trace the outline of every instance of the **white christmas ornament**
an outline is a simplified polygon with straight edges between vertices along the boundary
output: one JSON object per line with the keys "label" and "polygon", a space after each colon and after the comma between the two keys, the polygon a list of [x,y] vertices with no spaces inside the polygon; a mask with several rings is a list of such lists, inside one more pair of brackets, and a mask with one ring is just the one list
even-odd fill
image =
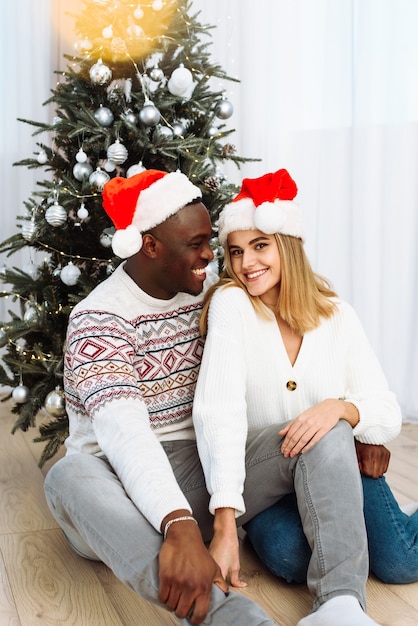
{"label": "white christmas ornament", "polygon": [[110,173],[116,170],[116,163],[110,160],[106,160],[103,166],[106,172]]}
{"label": "white christmas ornament", "polygon": [[109,39],[111,39],[113,36],[113,29],[112,25],[108,25],[110,26],[106,27],[102,30],[102,34],[104,38]]}
{"label": "white christmas ornament", "polygon": [[169,91],[174,95],[180,96],[185,94],[189,88],[193,81],[192,73],[181,63],[177,69],[173,71],[167,85]]}
{"label": "white christmas ornament", "polygon": [[36,232],[36,225],[34,220],[33,218],[30,220],[28,220],[23,223],[22,228],[22,235],[25,240],[29,242],[31,242],[35,236]]}
{"label": "white christmas ornament", "polygon": [[68,264],[61,269],[60,276],[61,281],[68,286],[72,286],[76,284],[81,273],[78,267],[76,266],[70,261]]}
{"label": "white christmas ornament", "polygon": [[54,227],[58,227],[64,224],[67,220],[67,213],[65,209],[60,205],[56,200],[53,205],[48,208],[45,213],[45,218],[48,223],[49,224]]}
{"label": "white christmas ornament", "polygon": [[35,306],[31,305],[27,306],[27,307],[25,312],[23,318],[25,322],[36,322],[38,319],[38,310]]}
{"label": "white christmas ornament", "polygon": [[76,161],[79,163],[85,163],[87,160],[87,155],[81,147],[76,155]]}
{"label": "white christmas ornament", "polygon": [[31,261],[22,267],[22,271],[29,275],[33,280],[35,280],[38,274],[38,267]]}
{"label": "white christmas ornament", "polygon": [[58,385],[53,392],[52,390],[46,397],[45,402],[45,409],[51,416],[58,417],[65,415],[65,398],[64,393]]}
{"label": "white christmas ornament", "polygon": [[163,4],[162,0],[154,0],[153,4],[152,2],[152,7],[154,11],[159,11],[163,8]]}
{"label": "white christmas ornament", "polygon": [[134,11],[134,16],[136,19],[140,19],[143,17],[144,13],[139,3],[137,7]]}
{"label": "white christmas ornament", "polygon": [[182,136],[185,134],[186,130],[182,123],[178,121],[176,122],[174,122],[172,126],[172,131],[175,136]]}
{"label": "white christmas ornament", "polygon": [[14,401],[18,404],[22,404],[27,402],[30,393],[29,388],[24,385],[20,384],[12,390],[12,397]]}
{"label": "white christmas ornament", "polygon": [[125,146],[121,143],[118,138],[114,143],[109,146],[107,150],[107,158],[111,161],[116,164],[121,164],[125,162],[128,156],[128,152]]}
{"label": "white christmas ornament", "polygon": [[82,203],[79,208],[77,212],[77,217],[82,220],[86,219],[89,215],[89,213],[84,204],[85,203]]}
{"label": "white christmas ornament", "polygon": [[107,182],[111,179],[107,172],[103,170],[98,166],[95,171],[91,174],[89,178],[89,182],[96,187],[98,191],[102,191],[105,184]]}
{"label": "white christmas ornament", "polygon": [[84,163],[76,163],[73,169],[73,174],[76,179],[80,181],[87,180],[91,174],[93,170],[92,166],[88,163],[86,162]]}
{"label": "white christmas ornament", "polygon": [[143,165],[141,161],[140,162],[129,167],[126,173],[127,178],[129,178],[145,170],[146,169]]}
{"label": "white christmas ornament", "polygon": [[48,160],[48,157],[46,151],[42,149],[38,154],[37,156],[37,160],[39,164],[46,164]]}
{"label": "white christmas ornament", "polygon": [[103,62],[100,58],[90,69],[89,74],[92,82],[96,84],[103,85],[110,81],[112,76],[112,72],[109,67],[108,68]]}

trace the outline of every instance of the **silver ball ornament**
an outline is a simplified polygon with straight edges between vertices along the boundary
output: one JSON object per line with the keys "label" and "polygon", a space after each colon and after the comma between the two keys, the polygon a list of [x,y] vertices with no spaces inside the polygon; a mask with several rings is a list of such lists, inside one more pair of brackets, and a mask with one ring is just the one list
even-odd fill
{"label": "silver ball ornament", "polygon": [[162,81],[164,77],[164,73],[162,69],[157,66],[150,71],[150,76],[151,80],[155,82],[159,82]]}
{"label": "silver ball ornament", "polygon": [[110,160],[106,160],[103,166],[106,172],[110,173],[116,170],[116,163]]}
{"label": "silver ball ornament", "polygon": [[89,182],[96,187],[98,191],[102,191],[104,186],[110,179],[110,175],[99,167],[97,167],[95,171],[91,174],[89,178]]}
{"label": "silver ball ornament", "polygon": [[54,227],[58,227],[63,225],[67,220],[67,213],[65,209],[56,201],[55,201],[53,205],[48,208],[45,213],[45,218],[48,223],[49,224]]}
{"label": "silver ball ornament", "polygon": [[21,384],[19,385],[13,389],[12,393],[12,397],[14,401],[18,404],[21,404],[26,403],[29,397],[30,391],[25,385]]}
{"label": "silver ball ornament", "polygon": [[225,99],[224,99],[219,102],[215,108],[215,114],[218,118],[223,119],[228,119],[233,113],[234,109],[232,104],[229,100]]}
{"label": "silver ball ornament", "polygon": [[207,136],[210,137],[215,137],[218,133],[219,131],[217,127],[211,126],[208,130],[207,132]]}
{"label": "silver ball ornament", "polygon": [[99,59],[90,69],[89,74],[91,79],[93,83],[101,85],[108,83],[111,79],[112,75],[112,71],[103,63],[102,59]]}
{"label": "silver ball ornament", "polygon": [[162,125],[160,125],[156,130],[158,136],[170,138],[174,137],[173,136],[173,131],[170,127]]}
{"label": "silver ball ornament", "polygon": [[71,261],[61,269],[60,276],[61,281],[68,286],[74,286],[77,282],[81,272],[77,266],[75,266]]}
{"label": "silver ball ornament", "polygon": [[172,126],[172,130],[174,135],[177,136],[182,136],[185,134],[186,130],[182,123],[180,122],[174,122]]}
{"label": "silver ball ornament", "polygon": [[88,179],[91,174],[93,170],[92,165],[91,167],[90,163],[84,162],[86,163],[76,163],[73,169],[73,174],[76,179],[80,181],[88,180]]}
{"label": "silver ball ornament", "polygon": [[160,122],[161,115],[158,109],[149,101],[139,112],[139,118],[141,122],[147,126],[154,126]]}
{"label": "silver ball ornament", "polygon": [[101,105],[94,113],[94,117],[99,124],[104,127],[108,127],[113,123],[114,117],[112,111],[108,108]]}
{"label": "silver ball ornament", "polygon": [[54,390],[49,393],[46,397],[44,406],[49,415],[56,417],[62,417],[65,413],[65,398],[64,393],[58,385]]}
{"label": "silver ball ornament", "polygon": [[121,164],[125,162],[128,156],[128,151],[125,146],[121,143],[118,138],[114,143],[109,146],[107,150],[107,158],[111,161],[116,164]]}

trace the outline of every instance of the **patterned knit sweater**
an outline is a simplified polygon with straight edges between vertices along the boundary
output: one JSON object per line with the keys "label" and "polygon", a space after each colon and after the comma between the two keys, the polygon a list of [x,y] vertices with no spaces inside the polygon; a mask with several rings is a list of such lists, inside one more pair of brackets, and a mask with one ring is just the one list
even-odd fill
{"label": "patterned knit sweater", "polygon": [[257,428],[294,419],[303,411],[327,398],[341,398],[354,404],[359,411],[360,421],[353,430],[354,436],[364,443],[384,444],[398,435],[401,425],[401,411],[394,394],[389,391],[386,379],[355,312],[347,303],[337,300],[338,310],[331,318],[322,321],[319,327],[305,334],[295,364],[290,363],[276,320],[263,320],[255,311],[245,292],[237,287],[225,287],[215,292],[209,311],[209,328],[194,401],[193,414],[199,451],[211,499],[210,510],[222,507],[234,507],[238,514],[245,511],[242,495],[245,476],[244,458],[247,429]]}
{"label": "patterned knit sweater", "polygon": [[[121,264],[109,278],[94,289],[71,313],[67,334],[64,371],[64,382],[70,434],[66,442],[67,454],[81,452],[107,457],[131,499],[158,531],[162,520],[172,510],[190,507],[178,486],[165,453],[160,442],[166,440],[195,439],[191,411],[196,382],[203,349],[203,341],[198,332],[202,295],[196,297],[182,293],[169,300],[158,300],[143,292],[126,273]],[[217,277],[209,273],[205,287],[215,281]]]}

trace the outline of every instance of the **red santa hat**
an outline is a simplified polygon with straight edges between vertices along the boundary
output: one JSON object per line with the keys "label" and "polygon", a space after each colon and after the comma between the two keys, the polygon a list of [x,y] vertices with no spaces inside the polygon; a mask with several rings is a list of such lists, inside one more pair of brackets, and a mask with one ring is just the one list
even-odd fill
{"label": "red santa hat", "polygon": [[278,233],[293,236],[304,240],[304,236],[299,206],[293,201],[297,193],[296,183],[285,169],[281,169],[274,173],[269,173],[254,179],[247,178],[243,180],[240,192],[233,201],[225,206],[220,215],[218,234],[221,244],[225,245],[228,236],[231,232],[245,230],[259,230],[266,234],[273,234]]}
{"label": "red santa hat", "polygon": [[126,258],[138,252],[142,246],[142,233],[151,229],[163,222],[186,205],[202,197],[202,191],[190,181],[184,174],[179,171],[169,173],[150,169],[139,173],[129,178],[115,177],[105,184],[102,195],[104,209],[111,219],[116,229],[115,233],[112,239],[112,247],[115,254],[122,258]]}

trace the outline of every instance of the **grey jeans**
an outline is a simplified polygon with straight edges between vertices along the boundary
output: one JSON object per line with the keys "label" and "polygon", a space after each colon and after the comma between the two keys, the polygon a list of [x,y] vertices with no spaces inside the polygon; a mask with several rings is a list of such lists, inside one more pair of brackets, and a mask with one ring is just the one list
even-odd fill
{"label": "grey jeans", "polygon": [[[285,459],[280,451],[280,424],[249,432],[247,443],[245,488],[244,493],[247,511],[237,522],[243,524],[287,493],[295,491],[304,530],[312,551],[308,574],[308,586],[314,597],[314,609],[324,602],[338,595],[354,595],[365,609],[365,587],[368,574],[368,552],[363,510],[362,490],[351,428],[346,421],[341,422],[305,454]],[[60,459],[48,472],[45,482],[45,493],[51,511],[73,548],[83,556],[99,559],[108,565],[119,579],[145,599],[158,604],[158,558],[162,537],[146,520],[128,497],[114,472],[105,460],[87,454],[73,454]],[[208,511],[208,496],[195,442],[191,441],[163,443],[179,484],[186,496],[198,521],[205,541],[211,538],[213,518]],[[214,585],[209,615],[203,624],[222,626],[238,624],[252,626],[274,624],[256,604],[236,593],[226,596]]]}

